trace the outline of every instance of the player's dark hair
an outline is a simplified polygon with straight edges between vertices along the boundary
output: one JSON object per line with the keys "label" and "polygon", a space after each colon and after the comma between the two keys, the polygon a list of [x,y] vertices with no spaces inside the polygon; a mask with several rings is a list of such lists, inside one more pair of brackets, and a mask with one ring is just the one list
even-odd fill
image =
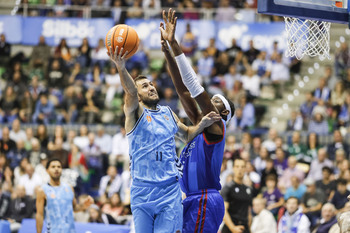
{"label": "player's dark hair", "polygon": [[143,75],[141,75],[137,76],[134,80],[135,85],[137,81],[144,79],[149,79],[147,77]]}
{"label": "player's dark hair", "polygon": [[46,169],[48,169],[51,163],[55,161],[58,161],[61,165],[62,167],[62,163],[60,159],[56,158],[52,158],[51,160],[50,158],[46,165]]}

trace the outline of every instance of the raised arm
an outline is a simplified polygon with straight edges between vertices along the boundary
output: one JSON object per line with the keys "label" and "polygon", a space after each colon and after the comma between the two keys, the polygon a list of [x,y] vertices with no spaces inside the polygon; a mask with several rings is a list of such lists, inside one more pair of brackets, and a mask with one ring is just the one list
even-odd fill
{"label": "raised arm", "polygon": [[[131,76],[128,72],[125,66],[125,56],[129,53],[126,51],[123,55],[123,48],[121,48],[118,55],[118,45],[114,51],[110,48],[108,54],[113,62],[116,66],[120,75],[121,83],[125,93],[125,98],[124,111],[126,118],[125,126],[127,133],[131,130],[136,122],[135,112],[140,110],[137,92],[137,89],[133,80]],[[142,114],[138,114],[138,116],[140,115]]]}
{"label": "raised arm", "polygon": [[[183,106],[185,111],[193,125],[195,125],[199,123],[202,117],[202,116],[197,106],[196,102],[191,96],[188,90],[182,81],[179,69],[178,68],[176,62],[174,58],[170,52],[166,41],[164,40],[162,36],[161,35],[161,40],[162,50],[165,56],[165,58],[167,62],[168,67],[170,76],[175,87],[180,100]],[[161,22],[160,27],[164,29],[164,24],[162,23]]]}
{"label": "raised arm", "polygon": [[37,193],[36,206],[37,211],[36,216],[36,232],[38,233],[42,233],[42,230],[44,218],[44,214],[45,198],[46,200],[45,194],[42,188],[39,188]]}
{"label": "raised arm", "polygon": [[[212,103],[210,98],[208,94],[204,89],[199,83],[196,74],[183,53],[178,43],[175,38],[175,32],[177,19],[175,16],[175,12],[170,8],[167,17],[164,10],[163,13],[163,19],[165,23],[166,28],[160,27],[161,33],[164,39],[169,42],[175,56],[176,63],[182,79],[183,84],[185,85],[187,89],[190,93],[192,98],[194,98],[198,104],[204,116],[205,115],[212,111],[219,112]],[[221,122],[217,122],[209,127],[206,131],[212,134],[219,135],[223,135],[223,126]]]}
{"label": "raised arm", "polygon": [[202,118],[200,122],[194,126],[188,126],[184,125],[174,113],[173,114],[179,128],[178,132],[177,132],[176,136],[184,142],[187,143],[189,142],[195,137],[202,132],[203,132],[203,130],[216,122],[220,121],[222,119],[220,115],[218,113],[214,112],[210,112]]}

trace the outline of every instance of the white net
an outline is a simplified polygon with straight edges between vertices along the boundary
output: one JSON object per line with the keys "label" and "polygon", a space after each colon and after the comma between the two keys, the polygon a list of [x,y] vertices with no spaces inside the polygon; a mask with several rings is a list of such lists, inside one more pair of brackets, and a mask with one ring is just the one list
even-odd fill
{"label": "white net", "polygon": [[312,57],[317,56],[321,56],[326,57],[330,60],[329,51],[330,47],[329,46],[330,35],[329,34],[331,22],[328,22],[311,20],[307,19],[305,20],[297,18],[289,17],[284,17],[285,21],[285,29],[287,33],[287,56],[294,57],[298,59],[302,59],[305,54]]}

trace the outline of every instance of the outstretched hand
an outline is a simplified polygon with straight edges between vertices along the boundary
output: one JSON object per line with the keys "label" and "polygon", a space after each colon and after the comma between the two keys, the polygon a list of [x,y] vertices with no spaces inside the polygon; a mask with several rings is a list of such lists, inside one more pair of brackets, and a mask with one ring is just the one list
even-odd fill
{"label": "outstretched hand", "polygon": [[[167,43],[162,34],[161,32],[161,50],[164,52],[168,52],[169,50],[169,48]],[[160,29],[161,27],[164,31],[165,30],[164,28],[164,24],[162,21],[160,24]]]}
{"label": "outstretched hand", "polygon": [[114,62],[118,69],[119,68],[124,68],[125,66],[125,58],[128,53],[128,51],[126,51],[123,55],[123,52],[124,48],[122,47],[118,54],[118,46],[116,46],[114,53],[112,49],[113,48],[109,48],[109,52],[107,52],[107,53],[112,61]]}
{"label": "outstretched hand", "polygon": [[162,37],[170,43],[174,41],[175,39],[175,32],[177,20],[177,17],[175,17],[175,10],[173,10],[170,8],[167,15],[166,14],[164,10],[163,10],[162,14],[165,25],[165,30],[164,27],[160,27],[160,29]]}
{"label": "outstretched hand", "polygon": [[94,204],[94,199],[90,196],[89,196],[85,199],[84,200],[82,204],[84,207],[84,208],[88,208],[91,204]]}
{"label": "outstretched hand", "polygon": [[205,128],[210,126],[214,123],[221,120],[222,118],[219,114],[213,111],[210,112],[202,118],[201,122],[200,122],[204,127]]}

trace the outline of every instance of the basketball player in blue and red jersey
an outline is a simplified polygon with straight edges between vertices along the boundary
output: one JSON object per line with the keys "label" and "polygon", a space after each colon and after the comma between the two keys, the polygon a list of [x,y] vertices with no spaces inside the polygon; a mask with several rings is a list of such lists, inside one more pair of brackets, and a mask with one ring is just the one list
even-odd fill
{"label": "basketball player in blue and red jersey", "polygon": [[[179,167],[183,174],[180,180],[181,189],[187,195],[183,202],[184,209],[183,230],[184,233],[196,233],[203,232],[212,233],[217,232],[225,213],[224,201],[219,192],[221,188],[220,182],[220,173],[225,143],[225,139],[226,125],[234,114],[235,109],[233,103],[222,95],[215,95],[210,99],[209,95],[199,83],[196,75],[194,71],[187,60],[175,38],[175,32],[176,24],[175,11],[169,9],[168,16],[163,10],[163,18],[165,25],[161,23],[160,27],[162,38],[162,50],[165,55],[173,82],[180,99],[189,118],[194,125],[198,123],[202,118],[206,114],[213,111],[221,115],[222,120],[214,123],[188,143],[181,153]],[[175,56],[174,60],[168,49],[166,41],[169,43]],[[197,104],[199,105],[201,112],[198,110]]]}
{"label": "basketball player in blue and red jersey", "polygon": [[115,63],[120,75],[122,85],[125,92],[125,99],[124,112],[126,117],[125,126],[129,143],[130,153],[132,183],[131,188],[131,208],[134,220],[136,233],[167,233],[181,232],[182,226],[182,205],[181,192],[179,182],[179,173],[176,167],[175,160],[176,156],[175,139],[175,135],[186,142],[191,140],[208,126],[221,119],[220,115],[214,112],[209,113],[195,126],[188,127],[184,125],[172,111],[169,107],[158,105],[159,97],[153,83],[144,76],[139,76],[133,80],[125,67],[125,59],[127,51],[124,53],[122,47],[118,54],[118,46],[115,51],[109,50],[111,60]]}

